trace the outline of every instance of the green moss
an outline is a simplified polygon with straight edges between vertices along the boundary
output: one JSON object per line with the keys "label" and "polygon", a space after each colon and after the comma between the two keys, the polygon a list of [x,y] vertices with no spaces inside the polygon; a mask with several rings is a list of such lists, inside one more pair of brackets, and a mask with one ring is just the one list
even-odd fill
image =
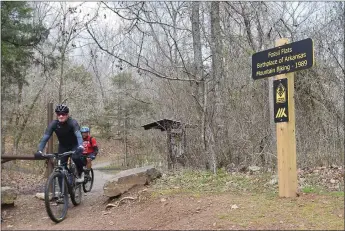
{"label": "green moss", "polygon": [[328,192],[327,194],[332,195],[330,196],[340,197],[344,197],[344,191],[336,191],[332,192]]}
{"label": "green moss", "polygon": [[302,188],[302,192],[307,193],[315,193],[317,190],[312,186],[305,186]]}

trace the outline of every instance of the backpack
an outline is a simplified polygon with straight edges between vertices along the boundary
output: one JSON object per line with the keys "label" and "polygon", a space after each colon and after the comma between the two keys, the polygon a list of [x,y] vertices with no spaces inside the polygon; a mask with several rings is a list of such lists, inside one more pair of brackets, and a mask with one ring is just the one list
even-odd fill
{"label": "backpack", "polygon": [[92,141],[91,143],[93,137],[90,136],[89,142],[91,147],[93,148],[95,146],[92,145]]}

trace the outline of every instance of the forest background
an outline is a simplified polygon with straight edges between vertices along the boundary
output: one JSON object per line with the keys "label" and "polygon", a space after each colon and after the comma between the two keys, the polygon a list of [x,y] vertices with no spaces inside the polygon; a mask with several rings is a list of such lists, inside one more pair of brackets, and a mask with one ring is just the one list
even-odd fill
{"label": "forest background", "polygon": [[345,10],[343,2],[85,2],[11,2],[1,1],[1,154],[32,155],[47,125],[47,104],[64,102],[70,107],[71,115],[82,125],[91,126],[92,135],[97,138],[103,154],[116,154],[119,164],[133,167],[151,163],[166,167],[166,133],[158,130],[144,130],[142,125],[165,118],[176,120],[193,126],[186,129],[186,163],[188,167],[216,169],[229,166],[254,165],[274,169],[277,163],[275,126],[272,113],[272,78],[254,81],[251,76],[251,56],[256,52],[274,47],[275,41],[280,38],[288,38],[290,43],[311,37],[314,41],[315,67],[295,73],[295,96],[297,163],[298,167],[329,165],[334,164],[341,165],[344,161],[344,142]]}

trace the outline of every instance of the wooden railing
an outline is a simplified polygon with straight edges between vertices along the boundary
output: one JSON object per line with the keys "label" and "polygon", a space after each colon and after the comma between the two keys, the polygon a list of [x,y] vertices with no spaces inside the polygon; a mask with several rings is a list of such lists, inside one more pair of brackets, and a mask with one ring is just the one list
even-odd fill
{"label": "wooden railing", "polygon": [[33,154],[32,156],[28,155],[1,155],[1,163],[3,163],[13,160],[43,160],[46,158],[35,158],[35,157]]}

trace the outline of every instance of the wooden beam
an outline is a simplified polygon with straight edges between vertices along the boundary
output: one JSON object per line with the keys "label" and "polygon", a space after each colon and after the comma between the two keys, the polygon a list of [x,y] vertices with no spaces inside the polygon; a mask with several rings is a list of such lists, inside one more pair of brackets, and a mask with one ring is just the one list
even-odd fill
{"label": "wooden beam", "polygon": [[[284,122],[276,123],[277,145],[278,168],[279,188],[279,197],[297,197],[297,178],[296,155],[296,149],[295,126],[295,117],[294,94],[294,72],[292,72],[287,74],[277,75],[275,79],[277,80],[287,78],[288,84],[288,114],[289,122]],[[276,43],[276,47],[283,45],[288,43],[288,39],[279,39]]]}
{"label": "wooden beam", "polygon": [[35,158],[35,156],[33,155],[1,155],[1,159],[8,160],[18,160],[16,159],[21,160],[42,160],[47,158]]}
{"label": "wooden beam", "polygon": [[5,155],[1,155],[1,162],[2,164],[13,160],[43,160],[46,158],[35,158],[34,155]]}
{"label": "wooden beam", "polygon": [[[47,108],[47,125],[51,124],[50,123],[53,119],[54,112],[53,111],[53,103],[48,103]],[[53,160],[52,159],[48,159],[47,162],[47,166],[46,177],[48,178],[51,173],[52,173],[54,166]],[[47,153],[53,153],[53,135],[52,135],[48,142],[47,149]]]}
{"label": "wooden beam", "polygon": [[168,170],[171,170],[173,167],[172,150],[172,145],[171,140],[172,136],[171,133],[171,127],[168,127],[167,130],[167,156]]}

